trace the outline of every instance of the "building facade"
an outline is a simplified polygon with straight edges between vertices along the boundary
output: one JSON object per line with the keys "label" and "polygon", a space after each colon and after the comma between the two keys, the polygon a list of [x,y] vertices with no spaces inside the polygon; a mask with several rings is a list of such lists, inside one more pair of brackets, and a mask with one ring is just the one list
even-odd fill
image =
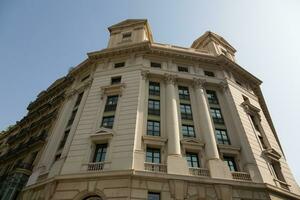
{"label": "building facade", "polygon": [[236,50],[223,38],[209,31],[194,41],[190,48],[155,43],[147,20],[131,20],[123,21],[108,28],[110,32],[108,47],[99,51],[88,53],[88,58],[70,71],[67,77],[72,80],[65,90],[64,99],[51,126],[46,142],[41,150],[25,187],[20,195],[20,199],[54,199],[97,200],[124,199],[176,200],[191,199],[209,200],[284,199],[300,199],[300,190],[288,166],[260,88],[261,81],[237,64],[234,55]]}

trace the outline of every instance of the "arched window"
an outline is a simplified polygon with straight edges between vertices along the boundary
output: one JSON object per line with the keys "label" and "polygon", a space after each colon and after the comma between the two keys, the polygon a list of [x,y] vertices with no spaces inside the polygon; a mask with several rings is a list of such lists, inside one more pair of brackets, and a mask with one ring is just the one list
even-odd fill
{"label": "arched window", "polygon": [[90,196],[86,197],[82,200],[102,200],[102,198],[97,195],[92,195]]}

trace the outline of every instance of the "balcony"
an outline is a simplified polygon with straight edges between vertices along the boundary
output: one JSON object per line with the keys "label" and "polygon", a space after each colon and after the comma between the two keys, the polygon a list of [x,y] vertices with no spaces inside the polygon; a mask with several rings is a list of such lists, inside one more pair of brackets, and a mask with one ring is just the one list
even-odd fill
{"label": "balcony", "polygon": [[209,171],[208,169],[204,168],[195,168],[191,167],[190,169],[189,167],[189,171],[190,175],[197,176],[209,177],[210,176]]}
{"label": "balcony", "polygon": [[249,173],[245,172],[231,172],[232,176],[233,179],[238,180],[247,181],[251,181],[251,177]]}
{"label": "balcony", "polygon": [[163,173],[167,173],[167,165],[158,163],[149,163],[145,162],[144,165],[145,163],[144,167],[145,165],[145,170],[148,171]]}
{"label": "balcony", "polygon": [[90,171],[103,171],[105,163],[106,162],[95,162],[93,163],[88,163],[87,170]]}

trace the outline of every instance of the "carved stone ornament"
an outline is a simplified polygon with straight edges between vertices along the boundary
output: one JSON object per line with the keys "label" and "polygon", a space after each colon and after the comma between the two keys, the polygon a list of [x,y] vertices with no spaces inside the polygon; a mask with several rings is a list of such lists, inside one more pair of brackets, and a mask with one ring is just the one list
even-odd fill
{"label": "carved stone ornament", "polygon": [[222,80],[219,84],[219,85],[223,91],[224,92],[226,92],[227,91],[229,87],[227,82],[223,81]]}
{"label": "carved stone ornament", "polygon": [[117,95],[122,96],[123,91],[125,87],[125,84],[123,83],[119,84],[112,85],[101,87],[101,98],[102,100],[105,96],[106,95]]}
{"label": "carved stone ornament", "polygon": [[149,78],[149,74],[150,74],[149,70],[143,70],[142,69],[141,74],[143,80],[147,80]]}
{"label": "carved stone ornament", "polygon": [[164,79],[167,84],[176,84],[177,80],[177,75],[169,74],[164,74]]}
{"label": "carved stone ornament", "polygon": [[203,89],[206,82],[206,80],[205,79],[195,78],[193,80],[193,85],[194,87],[199,89]]}

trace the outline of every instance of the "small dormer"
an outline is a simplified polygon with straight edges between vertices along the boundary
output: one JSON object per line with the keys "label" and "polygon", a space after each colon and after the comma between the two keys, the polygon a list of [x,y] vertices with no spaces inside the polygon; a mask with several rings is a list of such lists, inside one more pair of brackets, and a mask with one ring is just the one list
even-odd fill
{"label": "small dormer", "polygon": [[119,46],[148,41],[153,42],[152,34],[150,28],[150,27],[146,19],[128,19],[126,20],[121,22],[117,24],[111,26],[107,29],[110,31],[110,39],[108,44],[108,48],[118,47]]}
{"label": "small dormer", "polygon": [[207,31],[207,32],[194,41],[191,47],[191,48],[198,49],[203,49],[208,51],[212,54],[216,56],[224,54],[223,55],[234,61],[235,60],[234,55],[236,51],[224,38],[210,31]]}

